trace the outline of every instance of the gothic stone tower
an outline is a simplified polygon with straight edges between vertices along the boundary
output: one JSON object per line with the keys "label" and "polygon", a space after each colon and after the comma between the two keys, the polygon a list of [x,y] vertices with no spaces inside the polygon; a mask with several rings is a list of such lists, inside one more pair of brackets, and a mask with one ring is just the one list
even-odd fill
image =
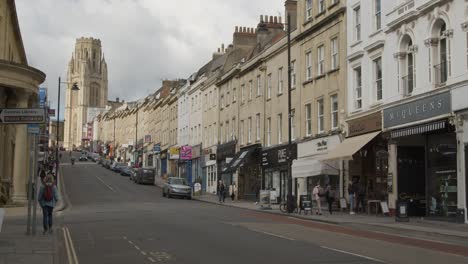
{"label": "gothic stone tower", "polygon": [[[77,39],[74,52],[68,66],[68,70],[66,96],[65,117],[64,146],[67,150],[71,150],[74,146],[78,147],[82,145],[82,138],[86,133],[83,129],[88,121],[92,121],[87,119],[89,109],[94,108],[103,108],[106,106],[108,93],[108,76],[107,65],[103,54],[100,40],[92,38],[82,38]],[[79,87],[80,91],[72,91],[71,88],[75,81]]]}

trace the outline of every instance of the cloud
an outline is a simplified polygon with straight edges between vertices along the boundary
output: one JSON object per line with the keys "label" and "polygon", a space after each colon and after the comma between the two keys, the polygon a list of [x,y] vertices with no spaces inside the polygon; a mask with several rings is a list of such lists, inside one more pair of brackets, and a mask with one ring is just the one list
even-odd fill
{"label": "cloud", "polygon": [[[284,1],[276,0],[143,0],[16,0],[18,16],[29,64],[45,72],[47,76],[44,86],[49,88],[49,96],[52,106],[56,105],[58,75],[66,79],[67,66],[73,50],[76,38],[83,37],[93,37],[101,39],[109,71],[109,100],[118,97],[127,100],[133,100],[143,97],[160,86],[162,79],[185,78],[209,61],[213,53],[222,43],[227,44],[231,43],[233,30],[236,25],[254,27],[262,14],[277,15],[284,13]],[[62,114],[64,98],[62,96]]]}

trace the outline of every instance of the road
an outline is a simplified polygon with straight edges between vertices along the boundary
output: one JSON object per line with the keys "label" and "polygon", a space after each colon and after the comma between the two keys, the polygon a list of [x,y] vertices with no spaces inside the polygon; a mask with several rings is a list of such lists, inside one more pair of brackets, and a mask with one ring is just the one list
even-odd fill
{"label": "road", "polygon": [[154,186],[133,184],[128,178],[117,174],[90,162],[78,163],[72,166],[64,160],[62,167],[65,191],[69,205],[66,210],[58,214],[56,234],[59,239],[60,263],[136,264],[141,263],[257,263],[454,263],[468,263],[468,258],[446,252],[442,249],[423,247],[402,241],[397,237],[393,240],[363,235],[360,230],[344,232],[335,226],[315,223],[275,215],[189,200],[163,198],[160,189]]}

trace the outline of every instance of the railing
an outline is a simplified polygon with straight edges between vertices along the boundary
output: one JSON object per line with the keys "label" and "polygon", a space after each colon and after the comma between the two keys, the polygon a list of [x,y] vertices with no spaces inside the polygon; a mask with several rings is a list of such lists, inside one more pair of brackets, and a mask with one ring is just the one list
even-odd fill
{"label": "railing", "polygon": [[403,77],[402,78],[403,90],[403,94],[406,95],[411,95],[414,89],[414,75],[412,74],[410,74]]}
{"label": "railing", "polygon": [[440,85],[444,84],[447,80],[447,62],[445,61],[435,66],[434,67],[435,79],[435,83],[436,85]]}

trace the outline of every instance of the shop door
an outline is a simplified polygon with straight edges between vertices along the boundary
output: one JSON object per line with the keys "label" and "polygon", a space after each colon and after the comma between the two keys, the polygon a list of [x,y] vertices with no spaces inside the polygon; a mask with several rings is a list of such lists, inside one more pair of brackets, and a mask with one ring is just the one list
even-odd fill
{"label": "shop door", "polygon": [[413,147],[402,146],[398,148],[398,199],[404,200],[408,202],[408,216],[426,216],[426,182],[425,147]]}
{"label": "shop door", "polygon": [[188,185],[192,185],[192,161],[190,160],[188,161],[187,162],[186,170],[187,182],[190,184]]}
{"label": "shop door", "polygon": [[162,176],[166,176],[167,170],[167,159],[161,159],[161,174]]}
{"label": "shop door", "polygon": [[286,201],[287,195],[287,189],[288,179],[288,175],[287,171],[281,171],[280,174],[280,179],[281,183],[280,190],[281,196],[281,201]]}

